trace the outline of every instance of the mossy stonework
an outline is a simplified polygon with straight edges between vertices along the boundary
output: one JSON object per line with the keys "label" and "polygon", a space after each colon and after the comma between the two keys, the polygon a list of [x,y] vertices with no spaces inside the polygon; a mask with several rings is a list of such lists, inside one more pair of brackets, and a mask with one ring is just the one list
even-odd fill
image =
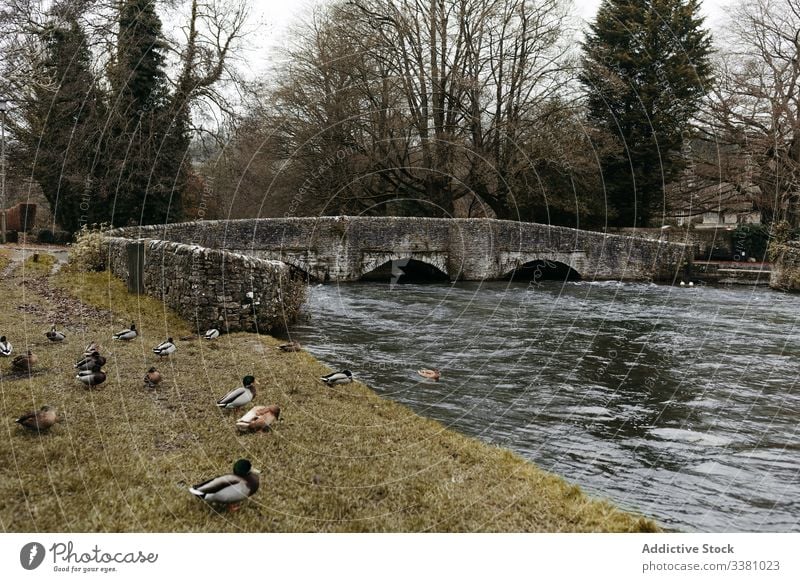
{"label": "mossy stonework", "polygon": [[[262,332],[285,328],[295,320],[305,299],[306,284],[301,274],[284,263],[250,257],[236,253],[159,240],[139,240],[143,243],[144,257],[142,279],[145,293],[161,300],[184,318],[195,323],[200,330],[216,328],[229,332],[241,331]],[[109,270],[125,281],[129,280],[128,245],[135,244],[130,238],[106,237]]]}
{"label": "mossy stonework", "polygon": [[441,219],[414,217],[374,217],[327,216],[313,218],[256,219],[220,221],[205,221],[116,229],[109,234],[116,237],[161,239],[235,252],[265,259],[280,260],[296,267],[318,281],[354,281],[380,265],[394,260],[413,259],[436,267],[452,280],[485,280],[506,278],[513,270],[535,261],[550,261],[566,265],[588,280],[643,280],[670,281],[682,272],[694,251],[690,245],[531,223],[486,219]]}

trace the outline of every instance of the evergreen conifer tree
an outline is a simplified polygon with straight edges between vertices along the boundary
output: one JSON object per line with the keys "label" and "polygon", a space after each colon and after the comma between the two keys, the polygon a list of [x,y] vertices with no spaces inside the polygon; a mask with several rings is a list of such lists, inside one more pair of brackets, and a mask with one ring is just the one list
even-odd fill
{"label": "evergreen conifer tree", "polygon": [[616,136],[622,149],[620,154],[602,159],[604,180],[612,215],[610,222],[618,226],[645,226],[662,211],[664,203],[664,186],[674,179],[684,166],[680,153],[683,140],[690,135],[690,122],[707,90],[711,74],[709,58],[711,40],[699,12],[700,0],[603,0],[583,47],[584,53],[580,79],[588,95],[588,112],[590,122]]}

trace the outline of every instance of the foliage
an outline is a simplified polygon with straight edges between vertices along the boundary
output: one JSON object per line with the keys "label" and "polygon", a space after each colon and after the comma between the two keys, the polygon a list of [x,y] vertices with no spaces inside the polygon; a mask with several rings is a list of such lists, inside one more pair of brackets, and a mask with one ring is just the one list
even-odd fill
{"label": "foliage", "polygon": [[786,220],[796,227],[800,225],[800,110],[797,99],[797,85],[800,78],[800,49],[797,32],[800,27],[800,0],[740,0],[731,8],[732,16],[717,67],[718,80],[706,120],[708,140],[729,151],[734,162],[716,177],[745,188],[758,187],[754,202],[766,222]]}
{"label": "foliage", "polygon": [[108,223],[103,223],[99,225],[94,224],[90,227],[85,224],[81,226],[80,232],[75,235],[75,241],[69,251],[69,258],[70,268],[80,271],[103,271],[106,267],[108,252],[107,246],[104,242],[104,236],[103,232],[108,229]]}
{"label": "foliage", "polygon": [[101,169],[97,164],[97,152],[103,148],[102,130],[105,108],[101,92],[97,86],[97,80],[91,70],[91,56],[87,47],[87,39],[73,12],[60,12],[57,5],[50,15],[48,23],[39,36],[44,48],[36,63],[41,80],[33,85],[33,99],[22,109],[26,122],[23,130],[18,132],[22,148],[14,153],[17,162],[28,169],[43,191],[59,224],[70,231],[76,231],[81,224],[95,220],[106,212],[108,207],[103,198],[97,177]]}
{"label": "foliage", "polygon": [[615,136],[624,150],[622,155],[609,155],[602,159],[604,181],[610,203],[617,212],[615,224],[619,226],[648,226],[651,218],[664,212],[664,185],[675,179],[684,166],[680,151],[684,138],[689,135],[690,123],[708,89],[711,75],[710,55],[711,37],[702,27],[698,0],[603,0],[583,47],[584,54],[580,79],[586,91],[590,122]]}
{"label": "foliage", "polygon": [[749,257],[754,257],[759,260],[763,260],[766,254],[770,238],[770,232],[768,226],[761,224],[739,224],[733,234],[734,247],[736,253],[740,254],[744,253]]}
{"label": "foliage", "polygon": [[185,186],[184,159],[188,145],[183,128],[174,124],[169,84],[165,70],[167,45],[163,37],[161,23],[151,0],[125,0],[120,6],[118,19],[120,28],[114,65],[111,70],[111,96],[114,106],[111,115],[108,174],[114,206],[110,221],[115,225],[164,223],[179,217],[182,193]]}
{"label": "foliage", "polygon": [[293,36],[295,41],[273,87],[264,90],[214,168],[220,190],[228,192],[232,212],[240,216],[244,196],[251,215],[374,214],[450,216],[457,198],[478,195],[499,217],[547,220],[554,217],[572,223],[590,213],[601,216],[600,178],[594,158],[606,146],[584,127],[581,108],[563,97],[570,81],[569,32],[564,4],[554,0],[535,3],[522,0],[481,0],[429,2],[361,0],[337,3],[317,13]]}
{"label": "foliage", "polygon": [[[123,0],[114,3],[62,0],[44,3],[16,2],[13,10],[0,10],[0,95],[14,102],[5,120],[13,171],[36,180],[49,202],[58,223],[73,234],[84,224],[104,221],[117,225],[160,223],[180,219],[184,208],[182,198],[187,186],[190,141],[197,128],[192,123],[210,109],[228,119],[233,109],[218,85],[239,83],[229,63],[242,35],[247,12],[241,0],[188,0],[169,4],[171,32],[165,33],[155,8],[163,5],[149,0]],[[166,70],[177,70],[177,79],[168,78]]]}
{"label": "foliage", "polygon": [[38,232],[37,238],[38,242],[45,244],[53,244],[55,239],[53,231],[48,229],[43,229]]}
{"label": "foliage", "polygon": [[784,220],[773,223],[772,228],[769,234],[768,257],[770,261],[776,261],[788,247],[790,243],[796,244],[800,239],[800,228],[793,228],[788,221]]}

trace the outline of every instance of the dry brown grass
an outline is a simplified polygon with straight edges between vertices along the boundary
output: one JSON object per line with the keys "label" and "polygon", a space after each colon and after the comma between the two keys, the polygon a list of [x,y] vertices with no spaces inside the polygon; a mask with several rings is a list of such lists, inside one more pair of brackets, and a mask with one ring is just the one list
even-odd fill
{"label": "dry brown grass", "polygon": [[[0,526],[6,531],[100,531],[229,532],[248,531],[653,531],[655,523],[586,497],[579,488],[541,470],[511,452],[469,439],[380,396],[359,383],[327,389],[317,378],[330,371],[307,353],[281,353],[274,338],[249,334],[224,335],[215,342],[178,340],[195,331],[155,299],[128,295],[122,283],[105,273],[61,273],[50,280],[82,300],[112,312],[114,316],[64,324],[68,341],[51,345],[42,334],[48,323],[35,313],[17,311],[14,306],[38,301],[35,288],[22,288],[19,269],[15,278],[0,282],[5,300],[0,319],[0,332],[8,334],[19,354],[27,343],[40,357],[40,366],[31,378],[9,379],[7,361],[2,361],[2,413],[5,436],[0,444]],[[237,458],[249,458],[262,472],[260,490],[235,514],[219,514],[189,494],[186,487],[227,471]],[[281,421],[272,433],[239,435],[233,423],[240,414],[220,412],[214,402],[248,374],[255,375],[260,385],[254,404],[281,404]],[[100,342],[108,359],[106,385],[89,392],[74,380],[73,362],[91,339]],[[13,423],[17,415],[47,403],[56,405],[65,420],[43,436],[24,432]],[[177,341],[178,353],[161,364],[150,349],[170,335]],[[135,321],[142,334],[131,343],[111,342],[111,334]],[[141,377],[152,364],[161,370],[166,380],[155,390],[144,389]]]}

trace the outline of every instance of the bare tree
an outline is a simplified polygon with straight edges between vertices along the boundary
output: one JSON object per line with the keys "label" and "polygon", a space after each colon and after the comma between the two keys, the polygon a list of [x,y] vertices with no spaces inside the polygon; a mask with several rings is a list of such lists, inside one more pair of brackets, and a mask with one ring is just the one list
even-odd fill
{"label": "bare tree", "polygon": [[767,220],[789,219],[797,225],[800,199],[800,71],[800,0],[747,0],[739,3],[729,26],[728,48],[720,55],[717,68],[718,83],[708,114],[708,137],[724,146],[724,155],[735,160],[733,164],[720,164],[721,179],[732,182],[741,190],[752,190],[752,185],[758,186],[759,193],[755,201]]}
{"label": "bare tree", "polygon": [[[512,216],[525,202],[542,166],[563,158],[561,138],[540,149],[535,145],[556,135],[541,129],[548,120],[563,120],[576,112],[575,103],[568,98],[571,66],[567,8],[560,0],[348,0],[318,12],[298,32],[276,86],[265,98],[273,151],[282,151],[283,166],[275,181],[301,191],[305,209],[321,212],[387,212],[409,212],[436,215],[451,215],[454,200],[467,194],[477,195],[502,216]],[[547,154],[547,159],[530,157],[534,150]]]}

